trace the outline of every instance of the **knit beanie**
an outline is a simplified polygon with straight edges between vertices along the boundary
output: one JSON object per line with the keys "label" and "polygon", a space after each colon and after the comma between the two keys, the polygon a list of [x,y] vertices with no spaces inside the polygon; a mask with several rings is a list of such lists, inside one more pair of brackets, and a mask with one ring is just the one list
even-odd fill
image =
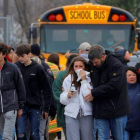
{"label": "knit beanie", "polygon": [[118,54],[120,54],[124,56],[127,50],[123,49],[121,49],[115,52]]}
{"label": "knit beanie", "polygon": [[31,47],[31,53],[37,56],[41,55],[40,54],[40,46],[37,44],[32,44]]}

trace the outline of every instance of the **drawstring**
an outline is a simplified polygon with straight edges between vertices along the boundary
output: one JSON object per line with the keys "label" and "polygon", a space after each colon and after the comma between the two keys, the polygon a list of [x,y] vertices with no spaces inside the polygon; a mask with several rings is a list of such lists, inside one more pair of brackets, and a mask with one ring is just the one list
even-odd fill
{"label": "drawstring", "polygon": [[79,113],[80,117],[84,116],[84,114],[82,108],[80,106]]}

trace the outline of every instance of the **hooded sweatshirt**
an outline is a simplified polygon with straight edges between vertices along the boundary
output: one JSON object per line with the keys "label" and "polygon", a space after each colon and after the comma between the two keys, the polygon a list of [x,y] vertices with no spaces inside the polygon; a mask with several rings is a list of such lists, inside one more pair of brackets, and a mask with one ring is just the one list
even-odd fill
{"label": "hooded sweatshirt", "polygon": [[[41,106],[44,105],[42,108],[43,111],[48,112],[50,107],[51,101],[51,91],[48,79],[42,66],[36,62],[32,60],[32,63],[30,65],[26,66],[23,64],[19,62],[15,63],[20,69],[22,74],[25,86],[26,92],[26,105],[32,107],[30,108],[40,109]],[[44,97],[44,101],[41,100],[41,92],[42,92]]]}
{"label": "hooded sweatshirt", "polygon": [[124,57],[127,50],[123,49],[121,49],[115,52],[116,57],[120,60],[125,67],[126,67],[128,62],[126,61]]}
{"label": "hooded sweatshirt", "polygon": [[84,58],[88,61],[89,61],[88,56],[88,54],[84,53],[83,52],[80,56]]}

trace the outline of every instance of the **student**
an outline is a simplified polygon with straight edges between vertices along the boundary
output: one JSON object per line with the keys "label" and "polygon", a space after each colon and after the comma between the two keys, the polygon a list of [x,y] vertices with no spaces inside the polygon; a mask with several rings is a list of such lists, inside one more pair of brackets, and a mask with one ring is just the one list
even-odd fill
{"label": "student", "polygon": [[[130,55],[128,51],[124,49],[120,48],[119,50],[119,48],[116,50],[114,50],[116,56],[122,63],[126,68],[128,66],[127,63],[130,62]],[[120,45],[120,47],[121,47],[121,46]]]}
{"label": "student", "polygon": [[7,52],[7,45],[4,43],[0,42],[0,78],[1,84],[0,82],[1,87],[0,94],[0,117],[5,118],[0,123],[3,129],[2,130],[2,134],[3,140],[12,140],[13,131],[15,127],[16,117],[20,118],[23,112],[24,104],[26,99],[26,95],[25,90],[23,79],[21,73],[19,69],[15,64],[9,63],[5,57]]}
{"label": "student", "polygon": [[60,70],[59,63],[59,57],[58,53],[51,53],[48,58],[47,60],[48,62],[47,63],[51,69],[54,76],[54,80],[55,79]]}
{"label": "student", "polygon": [[72,54],[67,58],[66,69],[67,70],[61,71],[59,72],[55,80],[54,80],[52,88],[54,97],[57,102],[57,127],[62,127],[64,132],[65,137],[66,139],[66,126],[65,121],[64,108],[65,106],[60,103],[60,95],[62,92],[62,86],[63,80],[68,70],[68,68],[73,58],[79,56],[76,54]]}
{"label": "student", "polygon": [[[37,44],[32,44],[31,47],[31,59],[35,60],[35,61],[41,65],[45,71],[47,77],[48,77],[50,85],[51,88],[52,86],[52,84],[54,80],[53,74],[50,68],[44,61],[39,58],[40,54],[40,46]],[[44,136],[48,137],[46,138],[49,139],[49,135],[47,129],[48,131],[48,127],[46,127],[46,123],[47,122],[49,121],[49,117],[47,120],[42,117],[44,116],[40,115],[40,125],[39,130],[40,136],[40,140],[44,140]],[[53,103],[53,95],[52,97],[51,104],[49,112],[49,116],[51,116],[51,120],[55,118],[56,113],[56,109]],[[46,132],[45,129],[45,127],[46,128]]]}
{"label": "student", "polygon": [[[66,130],[67,140],[81,140],[79,139],[86,140],[93,140],[93,123],[92,108],[92,104],[84,99],[84,95],[85,97],[89,92],[90,87],[91,89],[90,82],[90,77],[87,77],[86,74],[85,69],[87,72],[88,68],[88,64],[86,60],[82,57],[78,56],[73,59],[68,69],[68,71],[64,80],[63,85],[64,91],[60,96],[60,101],[64,106],[65,104],[65,112]],[[77,70],[81,71],[79,73],[81,80],[79,81],[77,81],[78,77],[76,73],[76,69]],[[74,84],[76,88],[76,92],[75,89],[73,93],[71,90],[71,88],[73,84]]]}
{"label": "student", "polygon": [[[20,69],[23,76],[26,92],[26,101],[25,105],[23,109],[23,116],[22,114],[21,118],[17,119],[17,138],[18,140],[27,139],[27,120],[29,119],[31,125],[31,129],[30,138],[33,140],[40,140],[39,132],[40,118],[40,109],[42,106],[42,113],[43,117],[47,119],[48,117],[49,110],[51,101],[51,90],[50,88],[48,79],[41,65],[34,61],[30,59],[31,55],[30,53],[31,51],[31,47],[27,44],[20,44],[16,49],[16,54],[17,54],[19,58],[19,62],[16,63],[16,64]],[[42,93],[44,101],[43,99],[42,101],[41,95]]]}
{"label": "student", "polygon": [[7,54],[6,57],[8,61],[12,63],[14,52],[14,48],[13,48],[10,46],[8,46]]}

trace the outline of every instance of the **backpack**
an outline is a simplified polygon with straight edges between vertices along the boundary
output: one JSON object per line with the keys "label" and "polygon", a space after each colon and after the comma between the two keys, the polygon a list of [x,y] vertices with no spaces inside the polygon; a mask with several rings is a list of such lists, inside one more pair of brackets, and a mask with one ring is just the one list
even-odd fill
{"label": "backpack", "polygon": [[55,118],[57,110],[56,102],[53,96],[52,88],[53,80],[54,82],[54,77],[52,72],[50,68],[46,63],[42,61],[42,64],[46,73],[46,75],[48,79],[50,85],[52,97],[51,104],[49,112],[49,116],[51,117],[51,121],[52,120]]}

